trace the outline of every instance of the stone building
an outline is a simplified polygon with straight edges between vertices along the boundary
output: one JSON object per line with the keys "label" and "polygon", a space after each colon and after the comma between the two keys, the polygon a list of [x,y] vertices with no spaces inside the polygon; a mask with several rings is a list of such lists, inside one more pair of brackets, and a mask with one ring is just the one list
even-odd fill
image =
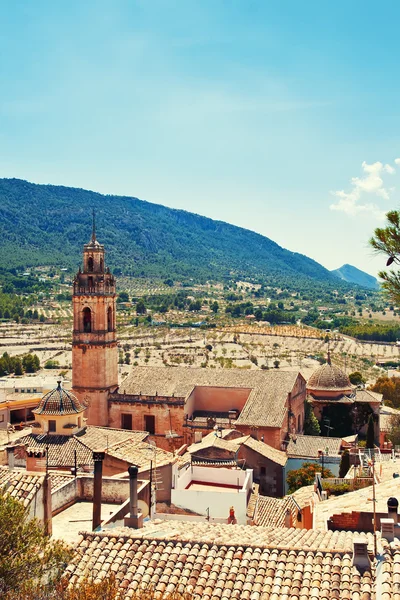
{"label": "stone building", "polygon": [[83,247],[83,272],[80,268],[74,280],[73,289],[73,340],[72,363],[72,389],[79,400],[87,405],[88,424],[108,426],[108,398],[111,391],[115,391],[118,386],[118,357],[116,333],[116,294],[114,277],[105,266],[105,248],[96,239],[94,220],[91,241]]}
{"label": "stone building", "polygon": [[94,223],[92,237],[83,252],[83,267],[75,277],[73,293],[73,328],[72,389],[80,403],[87,406],[87,423],[91,425],[147,431],[159,447],[170,450],[195,441],[195,436],[222,427],[234,425],[244,435],[250,435],[280,450],[289,433],[302,431],[304,420],[305,380],[299,373],[275,371],[215,370],[188,368],[135,367],[118,388],[118,354],[116,332],[116,297],[115,280],[105,265],[105,247],[97,242]]}
{"label": "stone building", "polygon": [[379,441],[379,413],[382,400],[382,394],[363,389],[358,389],[352,385],[346,373],[337,366],[332,364],[329,352],[327,362],[318,368],[311,376],[307,382],[307,399],[311,404],[315,415],[321,426],[321,433],[340,437],[366,432],[369,415],[373,413],[375,421],[375,433],[376,441]]}

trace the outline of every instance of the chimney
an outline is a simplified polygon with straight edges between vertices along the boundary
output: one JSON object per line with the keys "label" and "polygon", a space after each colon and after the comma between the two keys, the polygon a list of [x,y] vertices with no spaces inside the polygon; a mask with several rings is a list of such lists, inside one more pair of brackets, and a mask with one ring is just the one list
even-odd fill
{"label": "chimney", "polygon": [[7,447],[7,460],[9,469],[12,470],[14,469],[15,463],[14,447]]}
{"label": "chimney", "polygon": [[390,497],[387,502],[388,512],[388,517],[389,519],[393,519],[395,525],[397,525],[398,521],[398,507],[399,503],[397,499],[393,497]]}
{"label": "chimney", "polygon": [[368,554],[368,543],[366,539],[362,538],[355,538],[353,542],[353,565],[359,569],[364,570],[370,569],[371,565],[370,560]]}
{"label": "chimney", "polygon": [[285,527],[290,528],[292,527],[292,522],[291,513],[289,509],[287,508],[285,513],[284,524]]}
{"label": "chimney", "polygon": [[382,518],[380,519],[381,529],[381,534],[382,538],[384,538],[389,542],[394,540],[394,520],[391,518]]}
{"label": "chimney", "polygon": [[130,480],[130,488],[129,517],[124,517],[124,526],[138,529],[143,527],[143,515],[138,510],[138,497],[137,486],[138,466],[134,465],[130,465],[128,469],[129,476]]}
{"label": "chimney", "polygon": [[101,510],[102,488],[102,466],[105,455],[105,452],[93,452],[94,468],[93,496],[93,508],[92,531],[96,530],[101,524]]}

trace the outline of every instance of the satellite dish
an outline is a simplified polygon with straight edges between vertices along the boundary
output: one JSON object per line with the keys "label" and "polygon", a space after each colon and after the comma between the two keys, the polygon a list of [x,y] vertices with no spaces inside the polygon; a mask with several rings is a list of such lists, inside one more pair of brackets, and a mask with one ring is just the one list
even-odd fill
{"label": "satellite dish", "polygon": [[141,512],[143,516],[143,518],[146,518],[149,514],[149,508],[146,502],[140,499],[138,501],[138,508]]}

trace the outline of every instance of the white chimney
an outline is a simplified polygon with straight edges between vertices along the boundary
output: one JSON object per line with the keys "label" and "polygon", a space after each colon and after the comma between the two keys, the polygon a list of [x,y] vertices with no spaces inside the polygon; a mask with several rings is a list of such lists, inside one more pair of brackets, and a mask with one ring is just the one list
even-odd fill
{"label": "white chimney", "polygon": [[382,518],[380,519],[381,529],[381,534],[382,538],[384,538],[389,542],[394,540],[394,520],[391,518]]}
{"label": "white chimney", "polygon": [[353,566],[355,566],[359,569],[369,569],[371,566],[370,560],[368,554],[368,543],[366,539],[362,538],[355,538],[353,542]]}

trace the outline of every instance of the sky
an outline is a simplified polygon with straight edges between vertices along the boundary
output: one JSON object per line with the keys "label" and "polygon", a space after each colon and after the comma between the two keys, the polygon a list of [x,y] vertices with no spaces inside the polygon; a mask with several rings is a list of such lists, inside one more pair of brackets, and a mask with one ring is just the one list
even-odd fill
{"label": "sky", "polygon": [[385,211],[399,208],[400,190],[400,39],[398,33],[400,4],[397,0],[376,2],[365,0],[336,0],[332,2],[288,0],[84,0],[56,1],[0,2],[0,177],[16,177],[38,183],[50,183],[89,189],[108,194],[129,195],[175,208],[180,208],[257,231],[290,250],[303,253],[332,270],[347,262],[374,275],[385,265],[385,256],[375,257],[367,244],[376,227],[383,227]]}

